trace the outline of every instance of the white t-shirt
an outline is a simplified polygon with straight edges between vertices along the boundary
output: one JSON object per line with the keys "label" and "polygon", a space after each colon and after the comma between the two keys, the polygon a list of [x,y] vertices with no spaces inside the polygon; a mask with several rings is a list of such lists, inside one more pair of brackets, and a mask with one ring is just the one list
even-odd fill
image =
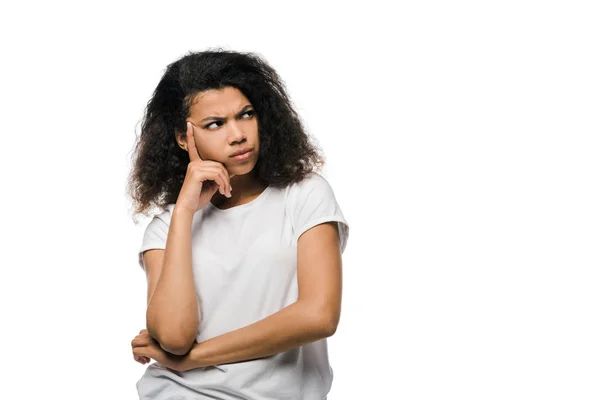
{"label": "white t-shirt", "polygon": [[[337,221],[340,234],[340,245],[343,253],[347,243],[349,228],[328,181],[318,173],[314,172],[302,181],[283,188],[268,187],[256,198],[249,203],[223,210],[217,208],[210,203],[194,214],[192,222],[192,265],[196,292],[199,298],[199,331],[196,341],[201,342],[259,321],[298,300],[297,267],[297,240],[302,233],[314,226],[329,221]],[[182,372],[168,370],[158,362],[150,364],[136,385],[141,400],[209,399],[264,400],[268,399],[321,400],[325,399],[333,381],[333,373],[328,360],[327,340],[323,339],[288,351],[260,359],[200,368]],[[139,264],[144,269],[142,253],[150,249],[164,249],[174,204],[170,204],[165,211],[155,216],[147,226],[139,253]]]}

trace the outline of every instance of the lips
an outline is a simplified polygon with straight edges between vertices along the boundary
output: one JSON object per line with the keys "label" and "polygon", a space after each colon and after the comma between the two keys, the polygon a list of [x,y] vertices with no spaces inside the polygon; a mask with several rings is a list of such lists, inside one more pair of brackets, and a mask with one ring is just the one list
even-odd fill
{"label": "lips", "polygon": [[244,154],[250,151],[252,151],[252,148],[245,148],[243,149],[242,149],[233,153],[230,157],[233,157]]}

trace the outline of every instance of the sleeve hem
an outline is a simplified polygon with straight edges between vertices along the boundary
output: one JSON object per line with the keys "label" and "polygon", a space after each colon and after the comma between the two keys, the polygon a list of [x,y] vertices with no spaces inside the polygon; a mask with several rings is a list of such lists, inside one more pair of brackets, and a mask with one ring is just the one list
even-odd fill
{"label": "sleeve hem", "polygon": [[296,243],[301,235],[308,230],[313,227],[320,224],[327,222],[338,222],[338,226],[340,246],[342,254],[346,246],[348,234],[348,225],[345,219],[337,215],[333,215],[331,216],[323,217],[316,219],[310,221],[302,226],[302,228],[297,231],[294,236],[294,243]]}
{"label": "sleeve hem", "polygon": [[139,249],[138,254],[138,263],[141,268],[145,271],[145,266],[143,260],[143,253],[148,250],[156,249],[165,250],[165,246],[163,244],[153,243],[148,243]]}

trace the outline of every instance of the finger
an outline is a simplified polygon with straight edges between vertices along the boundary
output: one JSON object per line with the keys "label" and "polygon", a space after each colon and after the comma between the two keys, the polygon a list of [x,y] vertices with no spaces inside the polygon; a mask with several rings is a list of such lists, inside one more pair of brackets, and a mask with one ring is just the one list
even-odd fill
{"label": "finger", "polygon": [[210,160],[205,160],[204,162],[211,165],[212,166],[216,166],[223,169],[223,170],[229,178],[236,176],[236,174],[231,174],[227,169],[224,164],[224,163],[216,161]]}
{"label": "finger", "polygon": [[146,337],[140,336],[138,336],[132,340],[131,345],[133,347],[148,346],[150,342],[150,340]]}
{"label": "finger", "polygon": [[217,162],[205,161],[206,165],[202,165],[202,170],[205,174],[205,177],[213,181],[219,185],[219,191],[222,195],[226,196],[227,186],[227,180],[225,175]]}
{"label": "finger", "polygon": [[230,174],[224,164],[220,163],[218,163],[223,173],[223,174],[226,178],[227,184],[227,189],[230,197],[231,195],[232,186],[231,183],[231,178],[232,178],[237,175],[233,174]]}
{"label": "finger", "polygon": [[150,359],[151,357],[151,349],[152,348],[143,346],[141,347],[136,347],[132,349],[132,351],[135,357],[142,358]]}
{"label": "finger", "polygon": [[148,357],[144,356],[134,356],[135,360],[143,365],[144,364],[145,364],[150,361],[149,360]]}
{"label": "finger", "polygon": [[151,347],[145,346],[141,347],[137,347],[133,349],[133,353],[138,356],[145,357],[150,361],[152,359],[156,359],[157,353],[155,349]]}
{"label": "finger", "polygon": [[232,178],[236,175],[234,174],[229,174],[227,170],[226,171],[228,176],[229,192],[231,196],[231,192],[233,189],[231,183],[231,178]]}
{"label": "finger", "polygon": [[213,170],[216,174],[215,177],[218,178],[220,185],[222,189],[221,192],[224,196],[231,197],[229,180],[227,176],[227,172],[226,171],[221,163],[216,162],[214,165]]}
{"label": "finger", "polygon": [[219,164],[218,166],[220,170],[223,177],[224,177],[226,181],[228,197],[231,197],[231,192],[232,188],[230,180],[232,176],[236,176],[234,175],[230,175],[226,168],[225,168],[224,164],[220,163],[217,164]]}
{"label": "finger", "polygon": [[188,153],[190,158],[190,162],[199,160],[203,161],[200,156],[197,149],[195,142],[194,133],[194,129],[193,131],[194,125],[190,122],[188,120],[187,125],[186,137],[188,146]]}
{"label": "finger", "polygon": [[134,356],[134,360],[139,363],[143,365],[146,363],[146,357],[142,356]]}
{"label": "finger", "polygon": [[[231,177],[236,175],[229,175],[229,173],[223,164],[219,162],[213,161],[207,161],[207,163],[209,163],[213,166],[217,168],[219,175],[222,179],[225,187],[224,188],[228,194],[229,197],[231,197],[231,191],[232,189],[230,181]],[[226,194],[222,192],[220,192],[224,195]]]}

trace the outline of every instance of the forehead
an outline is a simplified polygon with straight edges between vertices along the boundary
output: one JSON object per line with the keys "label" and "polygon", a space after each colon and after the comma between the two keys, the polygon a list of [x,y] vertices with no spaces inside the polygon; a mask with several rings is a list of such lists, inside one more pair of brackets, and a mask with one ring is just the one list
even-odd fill
{"label": "forehead", "polygon": [[205,116],[223,116],[237,113],[244,106],[251,103],[238,88],[227,87],[222,89],[213,89],[202,92],[196,95],[190,110],[190,115],[201,118]]}

